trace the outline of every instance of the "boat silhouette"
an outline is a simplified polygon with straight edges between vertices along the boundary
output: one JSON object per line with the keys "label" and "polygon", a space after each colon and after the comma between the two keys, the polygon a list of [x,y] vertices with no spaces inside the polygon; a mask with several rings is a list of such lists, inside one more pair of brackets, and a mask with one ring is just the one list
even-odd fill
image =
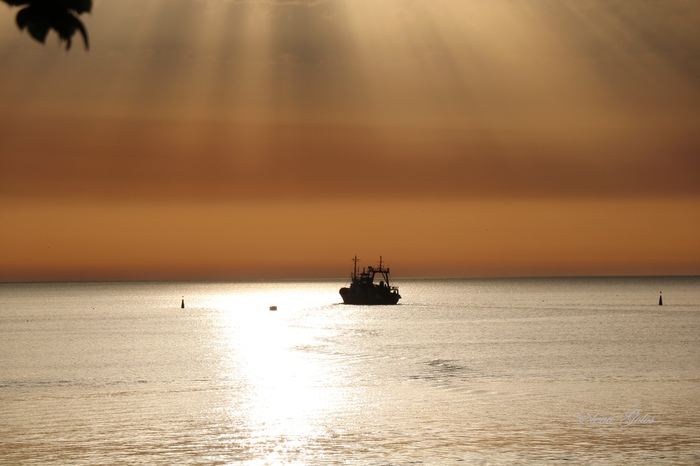
{"label": "boat silhouette", "polygon": [[[354,266],[350,286],[341,288],[339,292],[343,300],[344,304],[363,305],[395,305],[401,297],[397,287],[390,285],[390,269],[383,267],[381,255],[378,268],[370,266],[358,273],[357,264],[358,260],[356,255],[353,260]],[[374,280],[377,273],[381,277],[380,282],[374,284]]]}

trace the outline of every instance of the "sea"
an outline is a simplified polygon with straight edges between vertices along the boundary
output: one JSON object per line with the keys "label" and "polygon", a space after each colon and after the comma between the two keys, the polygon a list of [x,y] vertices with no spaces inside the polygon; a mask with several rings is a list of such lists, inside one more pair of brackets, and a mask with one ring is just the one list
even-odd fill
{"label": "sea", "polygon": [[337,291],[348,282],[341,280],[289,281],[75,283],[0,284],[0,464],[296,465],[605,464],[700,464],[700,277],[640,277],[636,278],[396,279],[402,298],[396,306],[344,306]]}

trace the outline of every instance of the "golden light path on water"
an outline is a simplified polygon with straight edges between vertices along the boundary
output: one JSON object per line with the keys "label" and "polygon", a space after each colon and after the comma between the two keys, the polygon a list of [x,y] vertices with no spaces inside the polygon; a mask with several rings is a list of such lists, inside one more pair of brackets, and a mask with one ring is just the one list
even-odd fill
{"label": "golden light path on water", "polygon": [[[219,343],[222,359],[221,379],[230,380],[233,387],[226,406],[222,407],[228,420],[231,446],[242,451],[242,459],[250,464],[269,464],[305,455],[320,440],[328,435],[326,421],[337,416],[350,402],[348,390],[343,390],[343,378],[348,377],[330,354],[324,354],[322,341],[327,332],[320,323],[324,320],[324,307],[329,309],[340,300],[336,292],[330,293],[328,287],[293,289],[295,284],[260,284],[247,291],[243,289],[232,294],[212,296],[208,304],[220,310],[218,327],[221,332]],[[317,313],[313,327],[304,324],[307,312]]]}

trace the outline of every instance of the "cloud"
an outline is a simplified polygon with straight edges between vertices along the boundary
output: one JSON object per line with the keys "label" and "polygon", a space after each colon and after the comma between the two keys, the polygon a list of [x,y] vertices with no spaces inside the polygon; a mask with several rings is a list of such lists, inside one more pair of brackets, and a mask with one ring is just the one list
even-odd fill
{"label": "cloud", "polygon": [[467,132],[418,128],[400,128],[381,131],[368,127],[339,127],[331,125],[267,125],[149,121],[87,121],[59,119],[4,126],[0,133],[4,146],[0,176],[0,197],[128,198],[229,199],[351,199],[373,197],[410,199],[491,197],[552,198],[700,197],[700,188],[696,179],[700,146],[693,133],[667,132],[654,130],[612,133],[597,131],[574,134],[558,139],[530,132],[489,133],[475,128]]}
{"label": "cloud", "polygon": [[[281,1],[101,0],[85,20],[91,36],[91,53],[67,54],[57,46],[34,44],[14,28],[11,9],[0,9],[0,53],[0,199],[4,243],[15,246],[0,259],[0,279],[173,278],[228,276],[232,257],[238,272],[287,275],[331,270],[338,257],[351,257],[350,244],[393,257],[410,257],[416,274],[698,273],[697,214],[700,166],[699,9],[695,0],[369,0]],[[355,228],[359,217],[386,234],[358,240]]]}
{"label": "cloud", "polygon": [[6,52],[0,75],[1,120],[14,122],[2,130],[3,194],[30,196],[32,192],[116,196],[132,193],[203,196],[358,196],[358,185],[382,186],[386,194],[412,196],[647,196],[698,195],[698,185],[690,175],[697,172],[700,94],[695,77],[700,32],[693,26],[699,10],[687,1],[528,0],[454,1],[192,2],[124,0],[97,4],[89,28],[97,32],[90,56],[60,55],[51,50]]}

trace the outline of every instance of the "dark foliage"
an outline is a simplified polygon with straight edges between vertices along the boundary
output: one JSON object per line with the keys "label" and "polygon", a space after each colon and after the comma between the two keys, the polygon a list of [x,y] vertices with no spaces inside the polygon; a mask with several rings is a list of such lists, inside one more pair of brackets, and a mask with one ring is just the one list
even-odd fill
{"label": "dark foliage", "polygon": [[71,48],[73,35],[77,32],[81,33],[86,49],[89,48],[87,31],[82,22],[78,19],[78,15],[92,11],[92,0],[0,0],[11,6],[24,6],[17,14],[16,19],[18,27],[22,30],[26,29],[33,38],[40,42],[44,43],[51,28],[57,32],[61,41],[65,41],[67,50]]}

